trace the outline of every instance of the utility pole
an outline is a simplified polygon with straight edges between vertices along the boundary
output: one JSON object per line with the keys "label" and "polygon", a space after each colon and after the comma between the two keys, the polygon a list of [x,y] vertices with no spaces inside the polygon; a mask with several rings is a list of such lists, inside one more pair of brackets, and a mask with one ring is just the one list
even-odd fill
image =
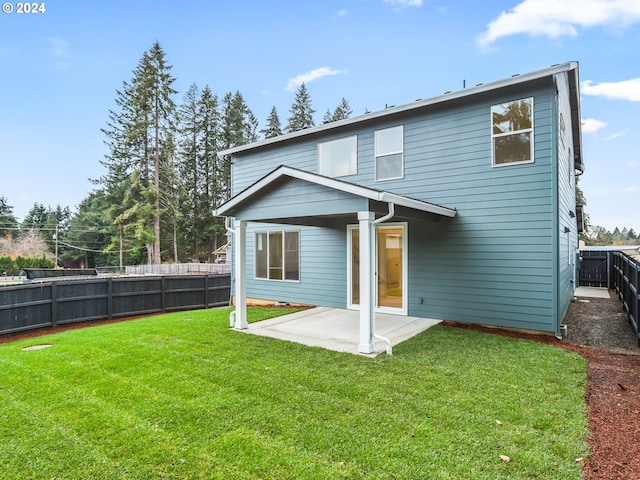
{"label": "utility pole", "polygon": [[58,246],[59,228],[58,223],[56,223],[56,228],[54,237],[55,239],[55,264],[54,268],[58,269]]}

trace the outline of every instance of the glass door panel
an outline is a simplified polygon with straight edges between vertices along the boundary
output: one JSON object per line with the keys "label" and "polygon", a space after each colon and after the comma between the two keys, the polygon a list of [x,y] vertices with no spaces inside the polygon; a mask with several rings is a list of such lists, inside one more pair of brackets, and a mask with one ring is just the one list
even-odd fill
{"label": "glass door panel", "polygon": [[378,300],[377,305],[380,307],[403,308],[403,250],[402,227],[384,228],[379,228],[377,233],[378,255],[378,263],[377,267],[378,279]]}

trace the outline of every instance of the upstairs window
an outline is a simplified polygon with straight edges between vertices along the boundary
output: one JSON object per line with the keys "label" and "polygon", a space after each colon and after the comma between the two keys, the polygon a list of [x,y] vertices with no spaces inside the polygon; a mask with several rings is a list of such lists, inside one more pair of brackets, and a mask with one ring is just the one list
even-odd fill
{"label": "upstairs window", "polygon": [[533,162],[533,98],[528,98],[491,106],[492,126],[492,144],[493,166],[499,166],[512,164]]}
{"label": "upstairs window", "polygon": [[319,174],[331,177],[338,177],[342,176],[353,175],[357,173],[357,136],[354,136],[318,144],[318,157],[319,161],[318,170]]}
{"label": "upstairs window", "polygon": [[295,231],[287,231],[275,230],[277,231],[259,232],[256,233],[255,242],[255,276],[260,279],[299,281],[299,232]]}
{"label": "upstairs window", "polygon": [[403,146],[404,142],[403,131],[403,125],[375,131],[375,173],[376,181],[379,181],[403,178]]}

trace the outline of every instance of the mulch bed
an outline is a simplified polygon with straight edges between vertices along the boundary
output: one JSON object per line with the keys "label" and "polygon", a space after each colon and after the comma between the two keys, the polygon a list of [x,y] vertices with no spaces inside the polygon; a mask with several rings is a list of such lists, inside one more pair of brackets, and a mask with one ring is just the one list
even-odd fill
{"label": "mulch bed", "polygon": [[[567,338],[560,340],[548,335],[538,335],[479,326],[447,322],[448,325],[512,337],[529,339],[573,351],[584,357],[587,362],[588,385],[586,395],[588,422],[590,433],[588,440],[592,453],[583,463],[583,480],[640,479],[640,349],[618,299],[612,293],[610,299],[578,299],[572,303],[565,319],[568,330]],[[0,343],[35,337],[60,331],[128,320],[118,319],[65,326],[54,329],[45,329],[9,336],[0,336]]]}

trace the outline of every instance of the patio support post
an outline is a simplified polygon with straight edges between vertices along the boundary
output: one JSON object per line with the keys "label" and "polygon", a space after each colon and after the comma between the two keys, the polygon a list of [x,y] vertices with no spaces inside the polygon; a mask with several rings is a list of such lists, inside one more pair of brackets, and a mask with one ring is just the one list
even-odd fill
{"label": "patio support post", "polygon": [[236,220],[234,223],[234,261],[235,283],[235,320],[234,329],[248,329],[247,314],[246,279],[246,231],[247,221]]}
{"label": "patio support post", "polygon": [[374,306],[375,290],[375,284],[373,276],[372,260],[373,250],[373,238],[375,213],[367,211],[358,212],[359,228],[359,242],[360,296],[359,327],[360,332],[358,349],[359,353],[372,353],[374,350],[372,326],[374,325],[373,318],[375,314]]}

